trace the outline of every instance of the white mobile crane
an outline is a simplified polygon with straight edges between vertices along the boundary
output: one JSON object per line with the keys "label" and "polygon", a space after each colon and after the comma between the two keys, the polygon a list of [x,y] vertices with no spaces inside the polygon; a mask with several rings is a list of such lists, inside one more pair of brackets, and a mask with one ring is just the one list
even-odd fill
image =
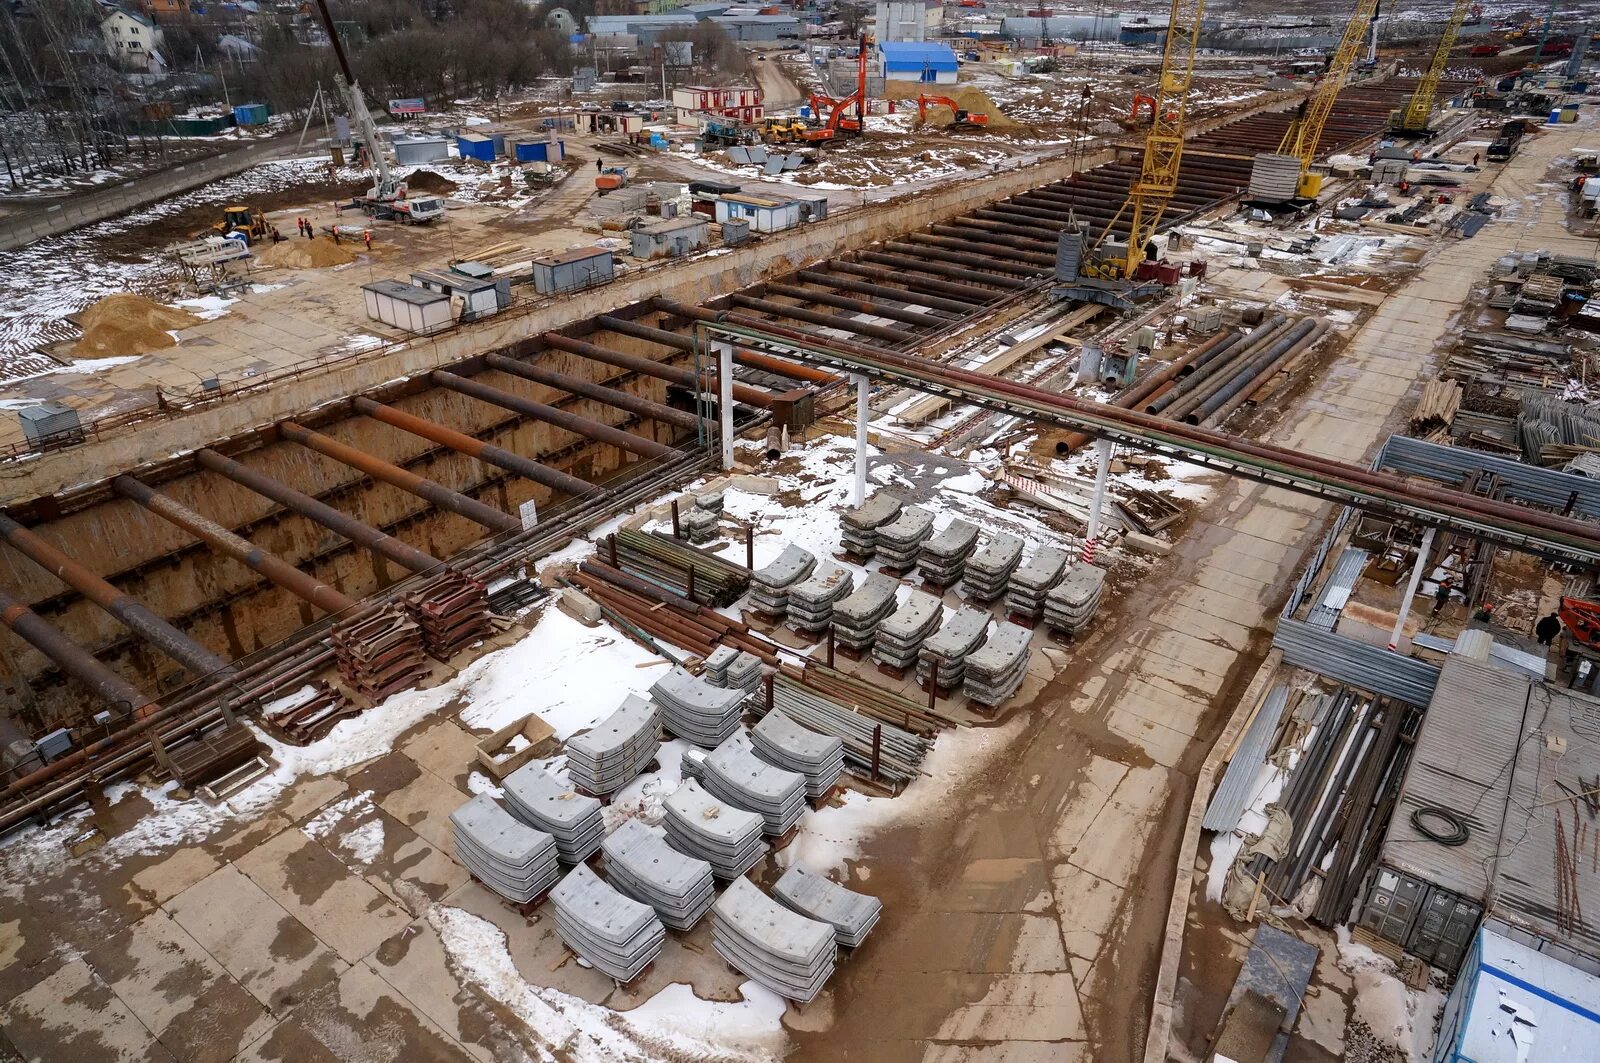
{"label": "white mobile crane", "polygon": [[370,216],[393,219],[414,224],[425,224],[443,216],[445,212],[443,199],[436,196],[408,197],[406,185],[394,173],[378,137],[374,122],[344,50],[325,0],[317,0],[319,11],[341,72],[336,79],[346,99],[353,125],[363,142],[376,173],[376,182],[365,195],[356,196],[351,206],[358,207]]}

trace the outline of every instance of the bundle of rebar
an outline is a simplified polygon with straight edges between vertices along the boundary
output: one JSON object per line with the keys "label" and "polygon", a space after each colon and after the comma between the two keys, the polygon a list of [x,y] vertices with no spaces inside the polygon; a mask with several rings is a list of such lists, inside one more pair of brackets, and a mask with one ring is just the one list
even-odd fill
{"label": "bundle of rebar", "polygon": [[330,636],[341,676],[350,687],[376,703],[391,694],[410,688],[426,673],[424,645],[419,625],[409,618],[398,603],[392,603],[367,618],[337,625],[331,629]]}
{"label": "bundle of rebar", "polygon": [[700,603],[721,607],[731,604],[744,594],[749,586],[752,573],[747,567],[730,562],[714,553],[663,534],[624,529],[607,539],[606,555],[613,566]]}
{"label": "bundle of rebar", "polygon": [[[841,739],[846,760],[856,774],[890,783],[897,789],[911,782],[919,773],[920,765],[932,743],[930,739],[859,713],[852,707],[820,691],[803,685],[787,676],[778,676],[772,686],[772,705],[797,723],[818,733]],[[765,699],[756,698],[757,715],[765,715]]]}
{"label": "bundle of rebar", "polygon": [[437,660],[446,661],[467,646],[488,636],[492,631],[486,584],[451,570],[447,570],[427,580],[405,598],[406,610],[421,628],[425,653]]}

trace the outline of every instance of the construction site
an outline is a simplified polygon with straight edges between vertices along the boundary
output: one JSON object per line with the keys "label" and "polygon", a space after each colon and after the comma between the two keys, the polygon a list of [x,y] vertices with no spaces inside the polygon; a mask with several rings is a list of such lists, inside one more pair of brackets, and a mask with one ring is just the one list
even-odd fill
{"label": "construction site", "polygon": [[1600,792],[1600,419],[1587,369],[1600,370],[1600,152],[1581,15],[1512,16],[1463,1],[1380,25],[1376,0],[1295,20],[1219,25],[1197,0],[1147,15],[884,2],[859,32],[811,6],[590,15],[585,56],[707,17],[740,27],[746,78],[668,67],[665,37],[637,83],[583,69],[537,90],[433,113],[367,91],[322,0],[306,8],[341,74],[305,118],[229,161],[200,154],[44,205],[0,198],[0,485],[0,1060],[1095,1061],[1287,1063],[1591,1059],[1599,1026]]}

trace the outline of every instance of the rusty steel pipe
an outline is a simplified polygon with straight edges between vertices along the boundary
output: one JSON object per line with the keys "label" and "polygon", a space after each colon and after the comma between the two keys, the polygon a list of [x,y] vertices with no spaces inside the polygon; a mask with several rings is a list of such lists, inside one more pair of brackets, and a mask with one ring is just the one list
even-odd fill
{"label": "rusty steel pipe", "polygon": [[123,714],[136,716],[155,708],[154,702],[120,676],[8,593],[0,590],[0,621],[59,667],[63,672],[80,681],[97,697]]}
{"label": "rusty steel pipe", "polygon": [[1200,422],[1207,427],[1218,427],[1253,394],[1260,384],[1285,369],[1320,340],[1327,332],[1329,325],[1324,319],[1312,322],[1310,331],[1296,340],[1275,357],[1262,356],[1262,362],[1255,365],[1249,381],[1229,395]]}
{"label": "rusty steel pipe", "polygon": [[119,475],[112,482],[114,489],[156,515],[187,531],[222,553],[239,561],[277,585],[329,613],[338,613],[355,606],[355,602],[340,592],[310,576],[277,556],[258,547],[219,524],[128,475]]}
{"label": "rusty steel pipe", "polygon": [[1152,399],[1146,407],[1146,413],[1162,413],[1172,409],[1170,416],[1178,417],[1185,410],[1175,408],[1191,395],[1209,386],[1217,372],[1276,334],[1288,325],[1288,318],[1280,313],[1268,317],[1246,334],[1234,334],[1232,339],[1213,348],[1193,363],[1191,369],[1175,387],[1159,400]]}
{"label": "rusty steel pipe", "polygon": [[1203,372],[1194,374],[1182,382],[1173,392],[1179,398],[1165,406],[1164,415],[1176,419],[1185,419],[1192,410],[1209,401],[1213,395],[1229,385],[1239,368],[1254,360],[1264,349],[1280,340],[1288,332],[1298,326],[1295,322],[1285,319],[1269,328],[1263,327],[1254,331],[1242,342],[1230,348],[1227,353],[1210,362]]}
{"label": "rusty steel pipe", "polygon": [[[969,225],[963,217],[949,223],[930,225],[927,233],[957,240],[967,246],[978,245],[992,245],[1010,250],[1047,256],[1053,265],[1056,241],[1032,235],[1022,235],[1002,232],[997,229],[979,225]],[[910,234],[915,237],[925,234]]]}
{"label": "rusty steel pipe", "polygon": [[922,328],[936,328],[949,324],[946,319],[911,310],[888,306],[872,300],[846,297],[828,292],[777,283],[768,283],[765,288],[769,293],[813,303],[891,319]]}
{"label": "rusty steel pipe", "polygon": [[603,328],[620,334],[642,339],[687,353],[692,353],[695,349],[695,341],[693,336],[643,324],[633,320],[603,314],[595,317],[595,323]]}
{"label": "rusty steel pipe", "polygon": [[1041,273],[1038,267],[968,252],[952,251],[928,245],[889,240],[884,246],[889,252],[913,256],[927,256],[941,262],[947,262],[979,270],[996,272],[1015,277],[1035,278]]}
{"label": "rusty steel pipe", "polygon": [[[841,378],[825,370],[757,352],[735,348],[733,358],[737,364],[797,380],[826,385],[838,383]],[[651,305],[656,310],[692,321],[710,322],[718,318],[718,312],[657,296],[652,298]],[[707,364],[710,364],[710,355],[706,353]]]}
{"label": "rusty steel pipe", "polygon": [[965,215],[950,224],[930,227],[935,231],[958,227],[968,231],[968,235],[975,239],[981,234],[997,233],[1050,247],[1056,246],[1056,240],[1038,236],[1040,229],[1036,226],[1023,226],[971,215]]}
{"label": "rusty steel pipe", "polygon": [[277,503],[327,529],[384,557],[413,572],[425,572],[441,568],[442,562],[428,554],[273,478],[208,448],[195,452],[198,465]]}
{"label": "rusty steel pipe", "polygon": [[980,272],[928,259],[896,254],[868,251],[862,253],[862,258],[899,269],[930,273],[972,283],[990,285],[1003,290],[992,295],[991,301],[1002,298],[1006,291],[1014,291],[1029,287],[1029,282],[1008,276]]}
{"label": "rusty steel pipe", "polygon": [[474,437],[428,420],[359,396],[353,403],[353,408],[358,412],[394,427],[508,471],[558,492],[577,497],[601,493],[601,489],[595,485],[508,450],[479,440]]}
{"label": "rusty steel pipe", "polygon": [[1000,297],[998,293],[984,289],[931,277],[907,276],[903,271],[857,261],[833,260],[826,266],[830,270],[901,285],[915,292],[928,292],[969,303],[974,308],[985,306]]}
{"label": "rusty steel pipe", "polygon": [[[444,371],[434,371],[430,376],[437,384],[464,395],[552,424],[569,432],[649,458],[664,457],[674,452],[672,447],[654,441],[485,384],[480,381]],[[520,527],[514,520],[513,526]]]}
{"label": "rusty steel pipe", "polygon": [[[691,368],[668,365],[647,357],[624,353],[549,331],[540,337],[548,346],[600,362],[668,381],[698,392],[716,396],[718,389],[716,374],[702,374],[698,380]],[[738,402],[764,409],[770,409],[775,398],[774,394],[734,381],[733,386],[733,398]]]}
{"label": "rusty steel pipe", "polygon": [[542,366],[494,353],[484,356],[489,367],[530,381],[559,389],[573,395],[595,400],[642,417],[692,431],[697,429],[697,418],[693,413],[677,409],[612,387],[551,370]]}
{"label": "rusty steel pipe", "polygon": [[390,484],[427,501],[441,509],[454,513],[496,532],[504,532],[520,529],[521,525],[518,520],[486,504],[369,454],[291,421],[285,421],[278,426],[283,437],[360,471],[378,481]]}
{"label": "rusty steel pipe", "polygon": [[136,599],[128,595],[34,532],[24,527],[8,516],[0,514],[0,535],[7,543],[200,678],[228,671],[228,662],[214,654]]}
{"label": "rusty steel pipe", "polygon": [[863,322],[846,316],[809,311],[804,308],[736,294],[730,298],[734,305],[762,313],[824,327],[833,328],[893,344],[911,342],[913,334],[900,329]]}
{"label": "rusty steel pipe", "polygon": [[[937,296],[927,292],[889,286],[837,275],[819,270],[800,270],[794,275],[801,280],[843,291],[850,291],[942,311],[958,317],[963,317],[973,312],[978,304],[969,301]],[[827,269],[833,269],[837,264],[829,262]]]}
{"label": "rusty steel pipe", "polygon": [[[975,249],[993,253],[982,256],[998,263],[1009,264],[1009,271],[1031,276],[1037,275],[1039,268],[1054,268],[1054,255],[1039,251],[1014,247],[1010,241],[992,235],[979,240],[968,236],[950,237],[919,233],[907,234],[906,240],[911,244],[923,245],[965,253],[971,252]],[[994,258],[993,255],[1004,255],[1004,258]]]}

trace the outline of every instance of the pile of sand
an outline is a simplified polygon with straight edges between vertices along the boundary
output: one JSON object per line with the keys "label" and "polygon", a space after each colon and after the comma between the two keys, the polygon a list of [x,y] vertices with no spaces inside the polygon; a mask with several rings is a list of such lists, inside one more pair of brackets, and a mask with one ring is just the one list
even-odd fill
{"label": "pile of sand", "polygon": [[186,311],[164,305],[131,293],[122,293],[106,297],[90,305],[77,316],[83,335],[71,351],[76,358],[91,358],[134,355],[177,345],[169,330],[181,330],[200,324],[202,319]]}
{"label": "pile of sand", "polygon": [[[961,107],[974,114],[989,115],[987,129],[1006,129],[1019,127],[1019,123],[1005,115],[994,101],[980,89],[963,85],[939,85],[900,81],[887,81],[886,94],[889,99],[909,102],[914,113],[916,97],[920,94],[948,97],[955,100]],[[949,108],[941,106],[928,108],[929,125],[948,125],[953,117]]]}
{"label": "pile of sand", "polygon": [[409,191],[445,195],[455,192],[459,187],[456,183],[433,171],[427,170],[417,170],[406,176],[405,182]]}
{"label": "pile of sand", "polygon": [[286,238],[284,242],[274,244],[268,243],[259,247],[255,254],[256,261],[264,265],[300,269],[322,268],[346,264],[356,260],[358,244],[352,240],[345,240],[336,244],[330,237],[319,235],[310,240],[298,237]]}

